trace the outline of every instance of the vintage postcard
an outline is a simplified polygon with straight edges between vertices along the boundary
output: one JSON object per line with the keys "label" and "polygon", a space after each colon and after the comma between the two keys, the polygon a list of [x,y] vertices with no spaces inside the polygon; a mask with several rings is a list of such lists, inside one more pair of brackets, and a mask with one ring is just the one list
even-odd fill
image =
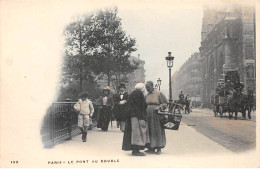
{"label": "vintage postcard", "polygon": [[259,137],[259,99],[256,95],[259,91],[257,76],[259,69],[256,60],[260,51],[256,46],[259,42],[259,1],[249,0],[202,0],[198,1],[184,0],[97,0],[1,0],[0,5],[0,79],[1,83],[0,108],[0,168],[7,168],[192,168],[256,168],[260,168]]}

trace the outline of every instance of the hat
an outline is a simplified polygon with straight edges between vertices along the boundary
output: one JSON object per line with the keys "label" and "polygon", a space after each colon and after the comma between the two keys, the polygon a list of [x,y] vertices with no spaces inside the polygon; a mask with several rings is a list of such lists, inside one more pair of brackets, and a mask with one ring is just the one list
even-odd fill
{"label": "hat", "polygon": [[88,92],[81,92],[79,95],[80,98],[87,97],[88,97]]}
{"label": "hat", "polygon": [[138,83],[135,85],[135,89],[139,90],[143,92],[145,89],[145,84],[143,83]]}
{"label": "hat", "polygon": [[126,88],[125,84],[124,83],[120,83],[119,88]]}

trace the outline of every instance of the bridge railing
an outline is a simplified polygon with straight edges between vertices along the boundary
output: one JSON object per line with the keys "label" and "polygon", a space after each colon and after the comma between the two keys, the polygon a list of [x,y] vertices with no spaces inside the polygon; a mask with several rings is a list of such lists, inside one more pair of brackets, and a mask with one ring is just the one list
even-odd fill
{"label": "bridge railing", "polygon": [[[73,107],[76,102],[56,102],[51,104],[51,105],[48,109],[46,114],[44,117],[42,124],[41,133],[41,137],[43,144],[45,148],[54,146],[55,145],[71,139],[76,136],[80,134],[80,131],[77,125],[78,123],[78,113]],[[93,125],[96,125],[96,122],[98,117],[99,109],[94,105],[95,110],[94,114],[92,118]]]}

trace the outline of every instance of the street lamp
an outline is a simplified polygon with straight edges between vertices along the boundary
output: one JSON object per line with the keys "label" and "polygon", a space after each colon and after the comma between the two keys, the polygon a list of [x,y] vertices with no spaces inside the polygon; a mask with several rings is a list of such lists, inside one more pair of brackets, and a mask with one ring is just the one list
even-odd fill
{"label": "street lamp", "polygon": [[157,82],[159,89],[160,92],[161,81],[162,81],[159,77],[157,81]]}
{"label": "street lamp", "polygon": [[173,99],[172,101],[172,94],[171,79],[171,69],[173,66],[173,62],[174,58],[175,57],[171,56],[171,52],[168,52],[168,56],[166,57],[165,58],[167,62],[167,66],[169,69],[169,103],[172,103]]}

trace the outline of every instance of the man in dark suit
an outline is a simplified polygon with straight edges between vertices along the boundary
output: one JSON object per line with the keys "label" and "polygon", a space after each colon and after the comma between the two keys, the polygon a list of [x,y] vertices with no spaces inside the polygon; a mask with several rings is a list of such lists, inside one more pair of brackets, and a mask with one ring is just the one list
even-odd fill
{"label": "man in dark suit", "polygon": [[126,88],[125,84],[121,83],[119,87],[119,93],[116,93],[113,97],[116,110],[117,119],[118,123],[119,121],[120,129],[123,133],[125,129],[125,113],[126,113],[128,109],[128,105],[127,101],[129,96],[127,92],[126,93]]}
{"label": "man in dark suit", "polygon": [[118,97],[119,99],[120,97],[120,86],[116,86],[116,92],[113,96],[113,100],[115,104],[114,103],[113,113],[117,122],[117,127],[118,129],[120,125],[119,116],[118,108],[119,104],[118,101],[116,104],[115,100],[116,102]]}

